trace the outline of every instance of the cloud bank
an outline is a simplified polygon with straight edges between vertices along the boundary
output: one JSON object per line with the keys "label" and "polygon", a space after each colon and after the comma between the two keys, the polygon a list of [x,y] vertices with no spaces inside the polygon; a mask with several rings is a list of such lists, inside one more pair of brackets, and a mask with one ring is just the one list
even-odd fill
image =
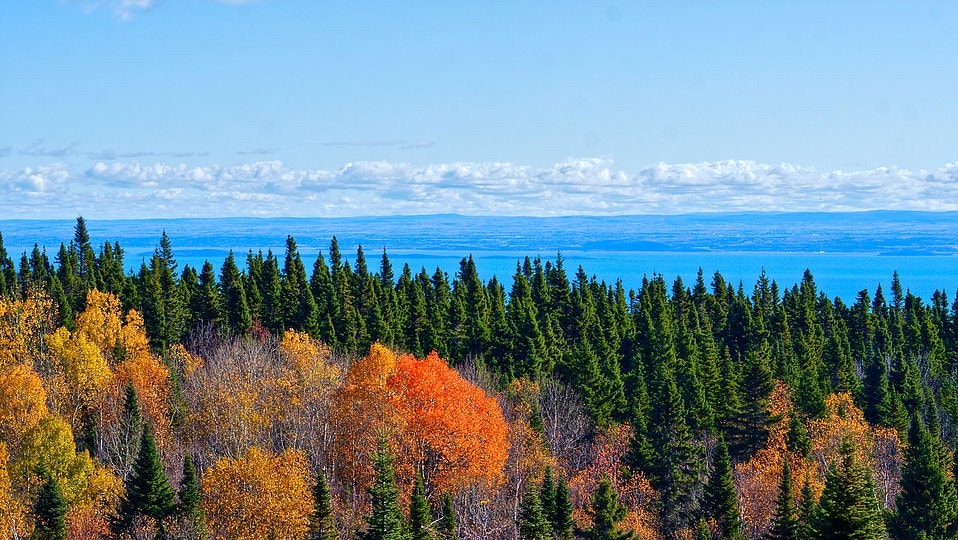
{"label": "cloud bank", "polygon": [[839,171],[824,172],[791,164],[768,165],[749,161],[726,161],[690,164],[659,164],[631,174],[617,168],[612,160],[603,157],[565,160],[548,167],[534,167],[505,162],[464,162],[424,165],[375,161],[349,163],[336,170],[290,168],[277,160],[195,167],[184,163],[103,160],[82,171],[57,163],[14,171],[0,169],[0,215],[10,218],[70,218],[80,214],[98,219],[204,216],[332,217],[448,213],[515,216],[666,214],[701,212],[915,210],[934,211],[958,210],[958,162],[932,170],[910,170],[888,167],[853,172]]}

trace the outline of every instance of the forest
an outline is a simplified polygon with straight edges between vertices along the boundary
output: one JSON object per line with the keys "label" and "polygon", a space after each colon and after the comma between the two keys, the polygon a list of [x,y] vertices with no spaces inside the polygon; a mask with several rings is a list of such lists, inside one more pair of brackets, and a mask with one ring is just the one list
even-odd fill
{"label": "forest", "polygon": [[77,218],[75,233],[52,256],[40,245],[14,261],[0,242],[0,539],[164,538],[169,539],[695,539],[958,538],[955,447],[958,442],[958,302],[941,289],[928,300],[913,296],[894,274],[887,290],[860,291],[854,299],[829,298],[807,270],[800,283],[782,286],[762,272],[754,284],[728,283],[719,272],[667,283],[661,275],[648,275],[636,290],[564,267],[562,257],[520,259],[510,281],[482,280],[472,257],[463,258],[453,277],[439,269],[394,269],[385,250],[369,263],[361,246],[347,259],[335,239],[314,261],[304,261],[290,235],[284,253],[231,253],[220,266],[178,267],[173,242],[164,231],[152,256],[131,273],[119,243],[92,245],[83,218]]}

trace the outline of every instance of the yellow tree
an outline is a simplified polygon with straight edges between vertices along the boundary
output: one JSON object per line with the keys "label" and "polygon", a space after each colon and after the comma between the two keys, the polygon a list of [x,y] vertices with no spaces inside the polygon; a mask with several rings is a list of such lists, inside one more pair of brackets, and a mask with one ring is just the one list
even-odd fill
{"label": "yellow tree", "polygon": [[38,374],[30,367],[21,364],[0,369],[0,442],[6,442],[12,451],[16,454],[23,437],[24,433],[34,427],[43,417],[48,415],[46,403],[46,391]]}
{"label": "yellow tree", "polygon": [[111,377],[112,373],[100,349],[82,333],[73,333],[62,327],[47,336],[46,342],[51,352],[58,361],[63,375],[63,385],[52,385],[53,400],[59,413],[69,418],[74,429],[79,428],[83,415],[89,411],[99,393],[105,388]]}
{"label": "yellow tree", "polygon": [[10,540],[13,536],[14,532],[20,520],[20,505],[13,495],[10,477],[8,473],[8,453],[6,445],[0,441],[0,540]]}
{"label": "yellow tree", "polygon": [[789,463],[793,478],[797,479],[792,485],[792,496],[797,498],[807,477],[814,493],[820,493],[823,485],[815,463],[797,452],[788,450],[787,439],[791,418],[796,413],[788,386],[780,381],[768,398],[768,413],[775,420],[769,427],[769,435],[766,445],[757,451],[746,461],[736,465],[733,474],[737,490],[743,525],[749,537],[760,538],[770,529],[785,460]]}
{"label": "yellow tree", "polygon": [[284,370],[290,374],[279,382],[285,384],[290,402],[282,422],[286,439],[285,446],[305,450],[314,462],[326,456],[332,441],[331,427],[328,413],[331,403],[332,394],[342,378],[342,368],[332,363],[332,352],[330,348],[302,332],[287,330],[279,344],[279,355]]}
{"label": "yellow tree", "polygon": [[45,378],[53,368],[46,354],[44,336],[54,328],[54,309],[52,301],[46,293],[38,289],[30,290],[24,300],[15,300],[8,297],[0,297],[0,367],[9,366],[16,364],[26,364],[32,366]]}
{"label": "yellow tree", "polygon": [[69,503],[77,501],[87,492],[89,476],[94,472],[94,462],[86,451],[77,454],[70,425],[57,416],[46,416],[24,434],[19,455],[14,457],[10,465],[11,478],[18,493],[28,497],[41,483],[40,471],[44,471],[59,482],[64,499]]}
{"label": "yellow tree", "polygon": [[203,503],[211,539],[248,540],[270,539],[281,540],[305,538],[313,503],[310,489],[310,476],[308,464],[302,452],[291,450],[276,455],[253,446],[245,456],[238,458],[220,458],[204,475]]}
{"label": "yellow tree", "polygon": [[863,412],[854,404],[852,396],[848,393],[830,394],[826,399],[826,412],[822,418],[814,420],[810,423],[809,432],[812,443],[812,454],[818,463],[820,477],[824,478],[831,464],[841,462],[841,448],[844,441],[850,441],[853,446],[856,461],[865,465],[872,473],[882,491],[879,499],[885,508],[890,508],[898,489],[901,465],[903,460],[902,445],[896,430],[872,426],[865,420]]}

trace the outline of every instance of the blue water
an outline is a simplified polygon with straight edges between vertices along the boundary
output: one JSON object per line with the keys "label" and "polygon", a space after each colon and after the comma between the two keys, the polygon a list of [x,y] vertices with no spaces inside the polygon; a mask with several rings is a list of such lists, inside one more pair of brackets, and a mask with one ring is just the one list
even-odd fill
{"label": "blue water", "polygon": [[[927,300],[936,289],[948,291],[952,299],[958,286],[958,256],[886,256],[862,254],[774,253],[700,253],[567,251],[562,254],[570,281],[581,264],[586,274],[611,283],[620,278],[627,290],[641,285],[644,276],[662,274],[669,285],[680,275],[687,288],[694,285],[699,268],[703,269],[706,284],[710,286],[714,272],[719,271],[726,280],[736,286],[742,282],[748,295],[764,268],[770,280],[775,280],[783,290],[800,282],[806,268],[811,270],[819,290],[830,297],[838,296],[848,303],[853,303],[859,290],[867,289],[872,297],[877,286],[881,284],[888,298],[889,284],[896,269],[905,288]],[[437,265],[452,276],[457,271],[462,253],[432,252],[428,253],[390,252],[389,257],[397,275],[405,262],[415,271],[425,266],[431,275]],[[499,251],[472,252],[483,279],[496,275],[504,283],[508,292],[517,262],[530,253]],[[379,254],[374,259],[367,254],[369,267],[378,268]],[[541,254],[543,259],[554,260],[554,254]]]}
{"label": "blue water", "polygon": [[[570,281],[581,264],[588,275],[611,283],[620,278],[627,289],[640,287],[643,277],[661,273],[670,284],[678,275],[691,287],[699,268],[703,269],[707,284],[716,270],[735,286],[741,281],[749,294],[762,269],[783,289],[799,283],[806,268],[810,269],[821,292],[851,303],[863,287],[872,293],[880,282],[886,290],[896,269],[905,288],[927,300],[936,289],[946,290],[953,297],[958,281],[958,213],[870,212],[814,214],[706,214],[675,216],[646,216],[539,218],[466,217],[457,215],[326,219],[254,219],[246,218],[102,221],[86,220],[93,245],[117,241],[124,247],[128,269],[135,270],[154,250],[164,229],[169,234],[178,263],[198,267],[208,258],[218,270],[231,248],[243,268],[247,251],[272,249],[282,260],[287,234],[293,234],[309,271],[318,252],[328,253],[329,241],[336,234],[345,259],[355,261],[356,246],[364,245],[368,267],[377,271],[383,247],[387,248],[396,275],[407,262],[415,273],[424,266],[430,274],[439,266],[453,278],[463,257],[473,255],[484,280],[496,275],[509,290],[517,262],[528,256],[552,260],[561,250]],[[74,220],[0,220],[4,245],[14,260],[38,243],[53,259],[61,242],[69,242],[73,236]]]}
{"label": "blue water", "polygon": [[[775,280],[783,290],[800,282],[806,268],[811,270],[819,290],[830,297],[838,296],[848,303],[853,303],[859,290],[867,289],[872,297],[878,284],[882,285],[887,297],[893,272],[897,271],[904,287],[927,301],[936,289],[948,291],[951,300],[958,286],[958,256],[889,256],[856,253],[836,254],[763,252],[713,253],[582,251],[562,251],[565,269],[571,282],[580,264],[588,276],[611,283],[620,278],[626,290],[640,288],[644,276],[663,275],[669,285],[680,276],[687,287],[693,287],[699,267],[703,270],[706,284],[710,286],[714,272],[718,270],[727,281],[737,287],[740,281],[749,295],[763,268],[770,280]],[[457,250],[387,250],[397,277],[407,263],[415,275],[423,267],[431,276],[437,267],[454,277],[461,259],[472,254],[483,280],[496,276],[509,290],[517,262],[521,263],[526,255],[554,261],[556,253],[542,253],[508,250],[463,251]],[[207,258],[218,269],[229,251],[203,248],[198,254],[192,250],[180,250],[176,256],[181,268],[186,263],[199,269]],[[300,251],[309,273],[320,249],[300,246]],[[371,271],[378,271],[382,251],[365,249],[367,264]],[[355,262],[355,250],[341,246],[345,260]],[[143,256],[149,256],[150,252],[141,252],[139,258],[128,257],[128,265],[138,267]],[[246,250],[239,250],[237,263],[244,268]],[[271,247],[282,262],[284,247],[278,245]]]}

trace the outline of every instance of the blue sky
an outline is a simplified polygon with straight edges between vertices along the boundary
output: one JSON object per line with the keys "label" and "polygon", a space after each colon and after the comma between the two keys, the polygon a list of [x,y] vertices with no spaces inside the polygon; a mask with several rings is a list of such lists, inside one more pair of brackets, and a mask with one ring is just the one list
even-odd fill
{"label": "blue sky", "polygon": [[958,209],[958,4],[951,2],[400,2],[260,0],[4,0],[0,5],[0,217],[174,217],[186,215],[349,215],[453,212],[516,215],[666,213],[736,210]]}

